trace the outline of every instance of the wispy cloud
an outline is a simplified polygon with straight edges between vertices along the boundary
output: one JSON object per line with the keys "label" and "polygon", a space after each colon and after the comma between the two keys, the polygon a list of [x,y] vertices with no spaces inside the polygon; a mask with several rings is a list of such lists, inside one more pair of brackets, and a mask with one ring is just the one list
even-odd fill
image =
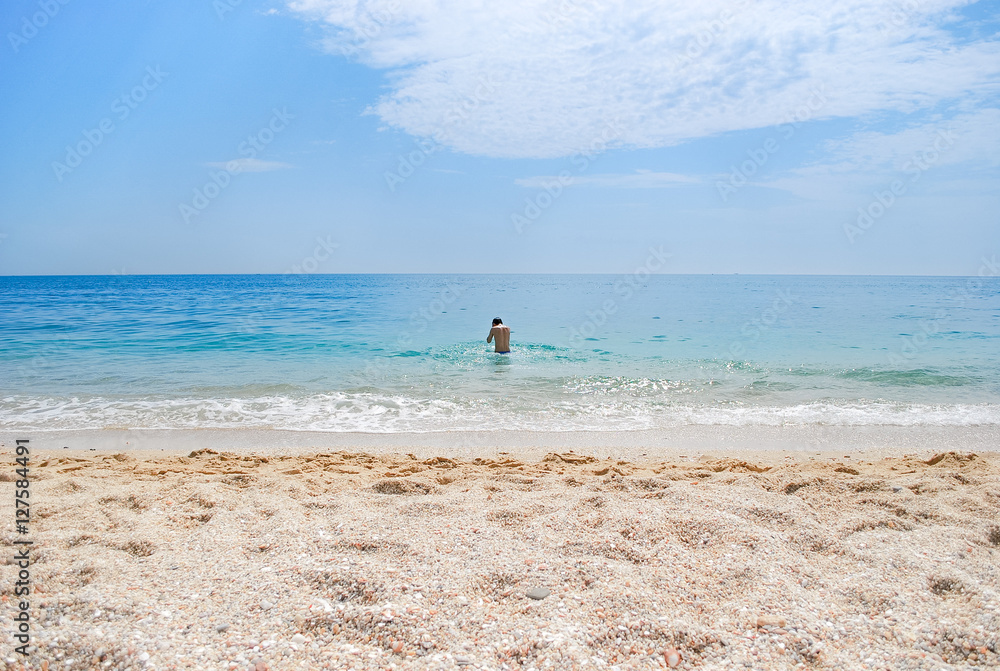
{"label": "wispy cloud", "polygon": [[618,174],[599,174],[561,178],[557,176],[538,176],[516,179],[515,183],[520,186],[530,188],[543,188],[554,183],[560,183],[567,186],[584,186],[610,188],[665,188],[702,183],[701,179],[691,176],[673,173],[646,171],[641,170],[634,173]]}
{"label": "wispy cloud", "polygon": [[939,116],[910,123],[901,128],[888,131],[861,131],[845,138],[831,140],[825,143],[825,148],[843,170],[865,170],[885,168],[897,169],[913,159],[914,154],[928,151],[943,133],[949,140],[947,150],[935,161],[940,165],[967,163],[994,166],[1000,165],[1000,109],[986,108],[974,112],[953,114],[946,118]]}
{"label": "wispy cloud", "polygon": [[292,168],[295,167],[287,163],[275,161],[267,161],[254,158],[240,158],[225,162],[212,162],[207,164],[208,166],[218,168],[229,170],[231,172],[266,172]]}
{"label": "wispy cloud", "polygon": [[985,108],[974,112],[947,115],[926,115],[894,129],[877,131],[865,130],[824,142],[820,158],[808,164],[759,180],[755,185],[783,190],[811,200],[832,202],[856,197],[857,192],[868,192],[873,184],[879,184],[896,179],[922,179],[922,175],[932,168],[936,174],[952,166],[961,166],[961,178],[941,181],[941,188],[979,190],[995,178],[995,170],[1000,164],[1000,109]]}
{"label": "wispy cloud", "polygon": [[882,0],[833,0],[795,3],[741,0],[634,0],[625,4],[585,0],[514,0],[492,3],[435,0],[389,3],[378,0],[289,0],[290,10],[327,28],[326,48],[388,72],[390,89],[371,109],[387,124],[419,137],[430,137],[455,150],[469,154],[502,157],[554,157],[570,155],[589,146],[613,120],[622,130],[613,144],[633,148],[661,147],[726,132],[771,126],[785,122],[818,86],[830,100],[821,110],[824,118],[864,116],[887,111],[907,113],[934,108],[944,102],[972,107],[995,94],[1000,67],[1000,44],[994,34],[972,39],[955,25],[966,0],[925,0],[900,7]]}

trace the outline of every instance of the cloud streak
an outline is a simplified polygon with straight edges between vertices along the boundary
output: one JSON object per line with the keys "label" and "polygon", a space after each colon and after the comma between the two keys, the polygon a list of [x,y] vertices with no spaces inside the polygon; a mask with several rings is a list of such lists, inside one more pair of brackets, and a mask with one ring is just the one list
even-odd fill
{"label": "cloud streak", "polygon": [[275,161],[269,161],[253,158],[240,158],[224,162],[213,162],[206,164],[210,167],[225,169],[234,173],[252,173],[267,172],[292,168],[291,164]]}
{"label": "cloud streak", "polygon": [[[821,85],[829,99],[822,117],[856,117],[886,112],[913,113],[946,102],[975,106],[977,100],[996,95],[1000,53],[995,37],[972,40],[960,37],[958,12],[966,0],[929,0],[909,4],[903,14],[879,0],[835,0],[797,3],[706,0],[699,3],[659,0],[613,3],[584,0],[511,0],[501,3],[431,0],[410,3],[399,0],[290,0],[289,7],[296,14],[326,28],[325,48],[387,72],[390,90],[370,108],[388,125],[418,137],[434,138],[455,151],[490,157],[547,158],[571,155],[588,146],[613,119],[624,128],[615,145],[630,148],[663,147],[710,135],[781,124]],[[497,82],[496,91],[483,94],[483,81]]]}
{"label": "cloud streak", "polygon": [[558,182],[566,186],[585,186],[605,188],[668,188],[702,183],[702,180],[692,176],[666,172],[638,171],[634,173],[618,174],[597,174],[585,176],[560,177],[556,176],[536,176],[514,180],[517,185],[528,188],[545,188],[553,183]]}

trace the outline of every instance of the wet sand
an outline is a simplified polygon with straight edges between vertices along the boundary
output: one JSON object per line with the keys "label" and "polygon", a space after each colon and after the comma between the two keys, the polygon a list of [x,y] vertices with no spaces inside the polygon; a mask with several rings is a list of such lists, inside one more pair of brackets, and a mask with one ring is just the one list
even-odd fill
{"label": "wet sand", "polygon": [[160,451],[181,455],[199,449],[266,451],[271,454],[347,450],[376,454],[411,453],[426,457],[441,455],[464,458],[493,457],[503,451],[516,451],[521,458],[537,461],[549,452],[570,450],[631,461],[682,455],[721,454],[760,455],[767,452],[810,453],[829,451],[838,454],[864,452],[870,455],[959,451],[994,452],[1000,444],[1000,425],[943,426],[921,425],[880,425],[872,426],[793,424],[789,425],[683,425],[668,429],[621,431],[466,431],[375,433],[301,431],[253,429],[112,429],[64,431],[30,431],[23,434],[0,430],[0,446],[13,444],[16,438],[31,438],[34,447],[77,450]]}

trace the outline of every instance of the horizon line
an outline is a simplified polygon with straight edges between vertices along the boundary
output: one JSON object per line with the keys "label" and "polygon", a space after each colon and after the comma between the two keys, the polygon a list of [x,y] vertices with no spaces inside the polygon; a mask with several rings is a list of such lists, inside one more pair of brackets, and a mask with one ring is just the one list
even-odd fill
{"label": "horizon line", "polygon": [[[635,274],[635,271],[623,272],[558,272],[542,271],[536,272],[497,273],[467,272],[353,272],[331,273],[296,273],[292,272],[270,273],[251,272],[245,273],[150,273],[76,274],[28,274],[24,275],[0,274],[0,278],[14,279],[35,278],[60,278],[87,277],[91,278],[160,277],[236,277],[255,276],[272,277],[289,276],[312,277],[361,276],[410,276],[417,275],[440,276],[521,276],[542,275],[565,276],[618,276]],[[750,273],[731,272],[727,273],[717,272],[692,273],[650,272],[649,276],[706,277],[710,276],[783,277],[901,277],[924,278],[1000,278],[1000,275],[975,275],[872,273]]]}

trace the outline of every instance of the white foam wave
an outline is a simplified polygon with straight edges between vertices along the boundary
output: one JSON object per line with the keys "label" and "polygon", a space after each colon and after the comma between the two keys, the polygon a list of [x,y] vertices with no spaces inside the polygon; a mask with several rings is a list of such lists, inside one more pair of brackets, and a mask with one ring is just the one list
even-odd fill
{"label": "white foam wave", "polygon": [[510,429],[543,431],[638,430],[694,425],[751,426],[810,425],[849,426],[968,426],[1000,424],[1000,404],[923,404],[880,401],[828,401],[783,405],[756,405],[736,402],[711,404],[653,401],[646,399],[620,399],[604,402],[587,397],[546,403],[517,399],[423,398],[384,394],[339,392],[304,396],[273,395],[244,398],[181,398],[135,399],[11,396],[0,399],[0,429],[12,431],[129,428],[158,429],[204,428],[248,428],[339,432],[365,432],[380,433]]}

